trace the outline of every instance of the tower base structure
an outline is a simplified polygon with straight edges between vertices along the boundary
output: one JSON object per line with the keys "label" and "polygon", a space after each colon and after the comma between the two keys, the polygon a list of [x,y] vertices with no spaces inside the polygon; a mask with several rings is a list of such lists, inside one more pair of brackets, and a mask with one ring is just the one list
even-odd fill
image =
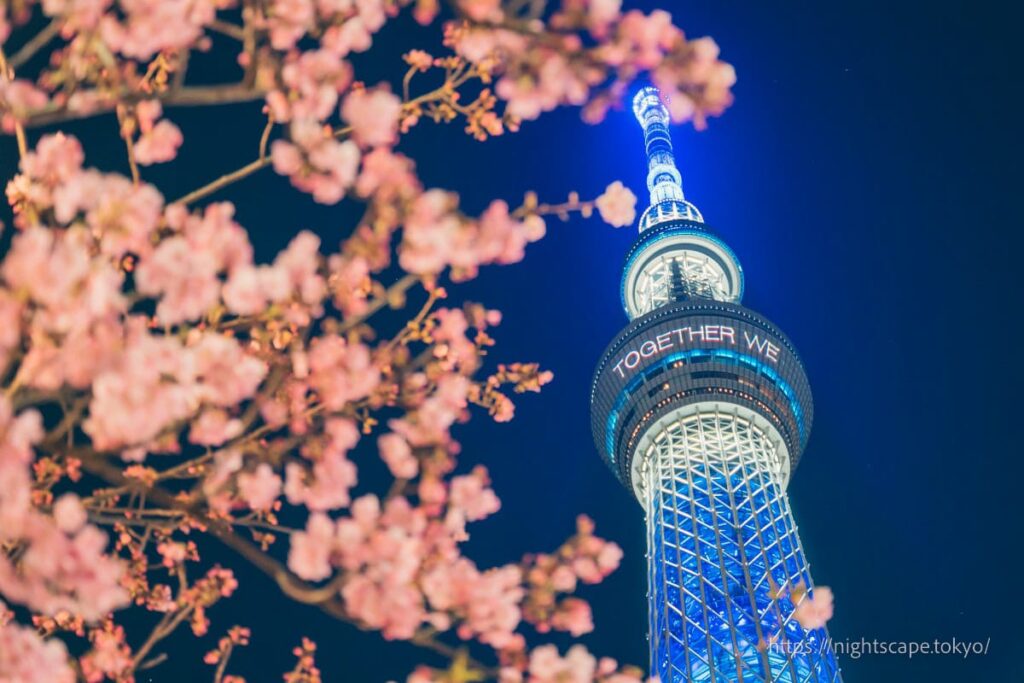
{"label": "tower base structure", "polygon": [[777,435],[768,423],[745,408],[716,402],[693,404],[666,415],[644,435],[638,456],[639,493],[647,515],[651,668],[664,682],[829,683],[841,680],[824,629],[805,631],[793,618],[794,605],[785,595],[777,599],[786,587],[811,585],[809,573],[782,483]]}
{"label": "tower base structure", "polygon": [[812,584],[785,490],[788,478],[805,443],[814,412],[806,375],[792,344],[769,320],[738,304],[701,298],[665,305],[633,321],[608,348],[597,368],[592,395],[594,438],[609,465],[645,508],[647,527],[651,669],[663,682],[832,683],[842,680],[824,629],[806,631],[795,621],[791,596]]}

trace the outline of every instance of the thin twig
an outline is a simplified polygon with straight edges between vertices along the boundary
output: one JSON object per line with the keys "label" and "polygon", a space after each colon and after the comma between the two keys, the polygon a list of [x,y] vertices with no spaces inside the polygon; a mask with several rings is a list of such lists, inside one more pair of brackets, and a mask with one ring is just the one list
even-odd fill
{"label": "thin twig", "polygon": [[132,139],[132,132],[134,129],[134,122],[131,126],[127,125],[127,112],[124,107],[119,105],[117,108],[117,118],[121,137],[125,142],[130,171],[134,185],[140,184],[140,175],[137,163],[135,157],[134,143]]}
{"label": "thin twig", "polygon": [[245,41],[245,33],[244,28],[228,22],[220,20],[215,20],[205,25],[211,29],[222,34],[240,41]]}
{"label": "thin twig", "polygon": [[204,198],[224,187],[270,165],[270,157],[262,157],[234,171],[224,175],[209,183],[179,198],[171,203],[187,205]]}
{"label": "thin twig", "polygon": [[9,60],[9,65],[13,68],[18,68],[22,66],[32,58],[38,51],[52,40],[59,32],[61,27],[61,23],[59,19],[54,19],[44,28],[31,39],[22,46],[20,50],[11,56]]}
{"label": "thin twig", "polygon": [[261,136],[258,150],[259,152],[259,160],[263,160],[267,158],[267,147],[269,139],[274,123],[273,117],[269,116]]}
{"label": "thin twig", "polygon": [[411,288],[415,283],[419,281],[418,277],[412,274],[406,274],[399,280],[390,286],[384,295],[378,297],[369,303],[367,307],[362,314],[346,319],[337,332],[343,333],[353,328],[362,323],[390,302],[395,296],[403,294]]}

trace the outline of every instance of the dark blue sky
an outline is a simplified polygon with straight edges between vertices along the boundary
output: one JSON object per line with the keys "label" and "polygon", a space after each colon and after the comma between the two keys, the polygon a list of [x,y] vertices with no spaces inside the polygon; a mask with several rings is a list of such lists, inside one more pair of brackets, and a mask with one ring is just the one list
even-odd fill
{"label": "dark blue sky", "polygon": [[[1024,472],[1019,407],[1023,378],[1016,348],[1020,314],[1020,215],[1009,202],[1020,181],[1019,73],[1011,71],[1010,19],[979,3],[791,2],[703,2],[668,7],[690,36],[713,35],[737,70],[736,104],[704,132],[672,130],[687,195],[739,255],[747,276],[746,304],[781,325],[800,349],[815,392],[815,426],[789,492],[816,582],[833,586],[838,604],[830,630],[837,639],[991,640],[988,656],[971,658],[871,656],[841,660],[847,682],[1021,680],[1022,600],[1015,554],[1022,535],[1018,481]],[[539,361],[556,375],[541,396],[522,399],[514,422],[496,426],[480,416],[461,431],[466,466],[482,461],[491,469],[505,509],[477,527],[469,549],[483,564],[513,561],[526,551],[551,549],[572,531],[575,514],[586,511],[627,552],[620,572],[584,594],[594,605],[597,630],[585,640],[595,652],[646,665],[646,623],[643,522],[640,508],[599,460],[589,433],[588,391],[594,363],[625,320],[617,297],[622,258],[636,231],[578,220],[550,224],[548,237],[530,248],[523,264],[488,270],[453,295],[485,302],[505,312],[495,359]],[[533,188],[546,200],[560,200],[572,189],[591,197],[619,178],[643,197],[644,165],[640,128],[624,111],[591,128],[569,109],[484,146],[462,135],[460,127],[419,126],[403,143],[429,185],[458,189],[472,211],[498,196],[514,203]],[[237,622],[254,627],[254,647],[239,652],[237,670],[255,681],[274,680],[290,663],[288,649],[305,633],[319,640],[325,680],[377,681],[404,676],[420,654],[286,602],[259,574],[242,572],[243,585],[232,605],[213,609],[214,633]],[[215,115],[171,112],[187,134],[181,165],[148,174],[172,197],[252,157],[261,126],[258,106],[225,108]],[[343,209],[316,207],[267,171],[227,193],[266,259],[299,228],[314,228],[333,245],[353,216]],[[91,163],[110,169],[123,167],[112,121],[71,127],[91,139]],[[189,653],[154,673],[155,682],[209,674],[197,657],[212,644],[190,645],[191,636],[178,643]],[[430,35],[398,21],[380,39],[389,44]],[[378,56],[367,66],[381,78],[401,72],[399,60]],[[13,144],[0,140],[5,178],[9,173]]]}

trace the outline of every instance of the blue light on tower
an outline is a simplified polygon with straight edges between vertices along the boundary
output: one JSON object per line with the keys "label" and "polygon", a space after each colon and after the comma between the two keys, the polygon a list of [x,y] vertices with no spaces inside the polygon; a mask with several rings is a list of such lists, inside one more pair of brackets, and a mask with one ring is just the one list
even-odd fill
{"label": "blue light on tower", "polygon": [[593,437],[605,460],[645,508],[647,524],[651,669],[663,682],[834,683],[842,680],[825,629],[805,630],[794,620],[791,596],[798,586],[811,586],[811,579],[786,494],[787,482],[805,446],[814,414],[810,388],[800,358],[788,338],[766,318],[742,306],[743,272],[735,253],[705,225],[699,210],[685,198],[670,139],[668,113],[656,88],[643,88],[634,99],[633,110],[644,131],[651,204],[639,221],[640,236],[628,252],[621,285],[622,301],[630,322],[603,354],[596,371],[591,398]]}

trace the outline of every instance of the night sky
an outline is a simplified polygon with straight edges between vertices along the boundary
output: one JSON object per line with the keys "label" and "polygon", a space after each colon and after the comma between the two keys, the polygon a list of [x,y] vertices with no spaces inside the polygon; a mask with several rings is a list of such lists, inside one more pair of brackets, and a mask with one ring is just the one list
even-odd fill
{"label": "night sky", "polygon": [[[1022,535],[1018,482],[1024,472],[1019,401],[1023,381],[1019,350],[1021,219],[1009,198],[1020,186],[1021,117],[1009,105],[1020,93],[1020,73],[1011,71],[1010,32],[1015,23],[978,3],[794,2],[712,2],[625,4],[669,7],[689,36],[712,35],[738,73],[735,105],[703,132],[677,126],[672,132],[686,193],[744,263],[747,287],[744,303],[779,324],[800,350],[814,388],[815,420],[810,443],[788,489],[815,580],[834,589],[838,606],[829,631],[837,639],[988,641],[988,656],[871,656],[839,659],[847,682],[1023,680],[1020,573],[1014,568]],[[626,551],[622,568],[603,584],[582,591],[594,606],[596,631],[583,640],[596,653],[647,666],[644,539],[641,509],[600,460],[590,436],[588,396],[594,366],[605,346],[627,321],[618,300],[620,268],[636,230],[577,219],[549,224],[549,234],[516,266],[486,269],[473,283],[451,288],[454,300],[480,300],[505,313],[493,359],[539,361],[556,376],[542,394],[520,399],[515,421],[497,426],[481,414],[455,434],[465,446],[462,467],[486,463],[505,506],[497,516],[473,526],[467,552],[485,566],[517,560],[524,552],[553,549],[573,531],[575,515],[585,512]],[[479,211],[493,197],[517,204],[528,189],[559,202],[573,189],[592,197],[619,178],[646,200],[642,135],[631,115],[615,111],[599,127],[585,126],[569,108],[524,126],[520,133],[480,145],[455,126],[419,125],[399,148],[417,159],[425,184],[459,190],[468,211]],[[237,654],[230,669],[255,681],[273,680],[292,663],[289,650],[305,634],[318,641],[326,681],[380,681],[405,677],[422,652],[369,635],[284,599],[266,578],[241,569],[242,587],[231,601],[213,609],[211,635],[198,643],[189,635],[170,642],[180,652],[153,673],[152,681],[207,680],[213,671],[198,660],[234,622],[254,628],[254,643]],[[262,125],[258,104],[206,112],[170,111],[186,135],[180,162],[144,173],[172,198],[252,159]],[[352,207],[319,207],[267,170],[218,196],[238,203],[238,220],[252,231],[259,258],[268,259],[300,228],[315,229],[332,248],[353,224]],[[379,36],[381,48],[357,65],[368,80],[401,77],[398,47],[435,49],[436,33],[398,19]],[[114,122],[108,118],[67,127],[85,138],[89,164],[125,171]],[[223,52],[201,59],[214,76],[233,77]],[[3,178],[9,177],[14,160],[13,140],[0,139]],[[230,563],[230,556],[210,545],[207,557]]]}

